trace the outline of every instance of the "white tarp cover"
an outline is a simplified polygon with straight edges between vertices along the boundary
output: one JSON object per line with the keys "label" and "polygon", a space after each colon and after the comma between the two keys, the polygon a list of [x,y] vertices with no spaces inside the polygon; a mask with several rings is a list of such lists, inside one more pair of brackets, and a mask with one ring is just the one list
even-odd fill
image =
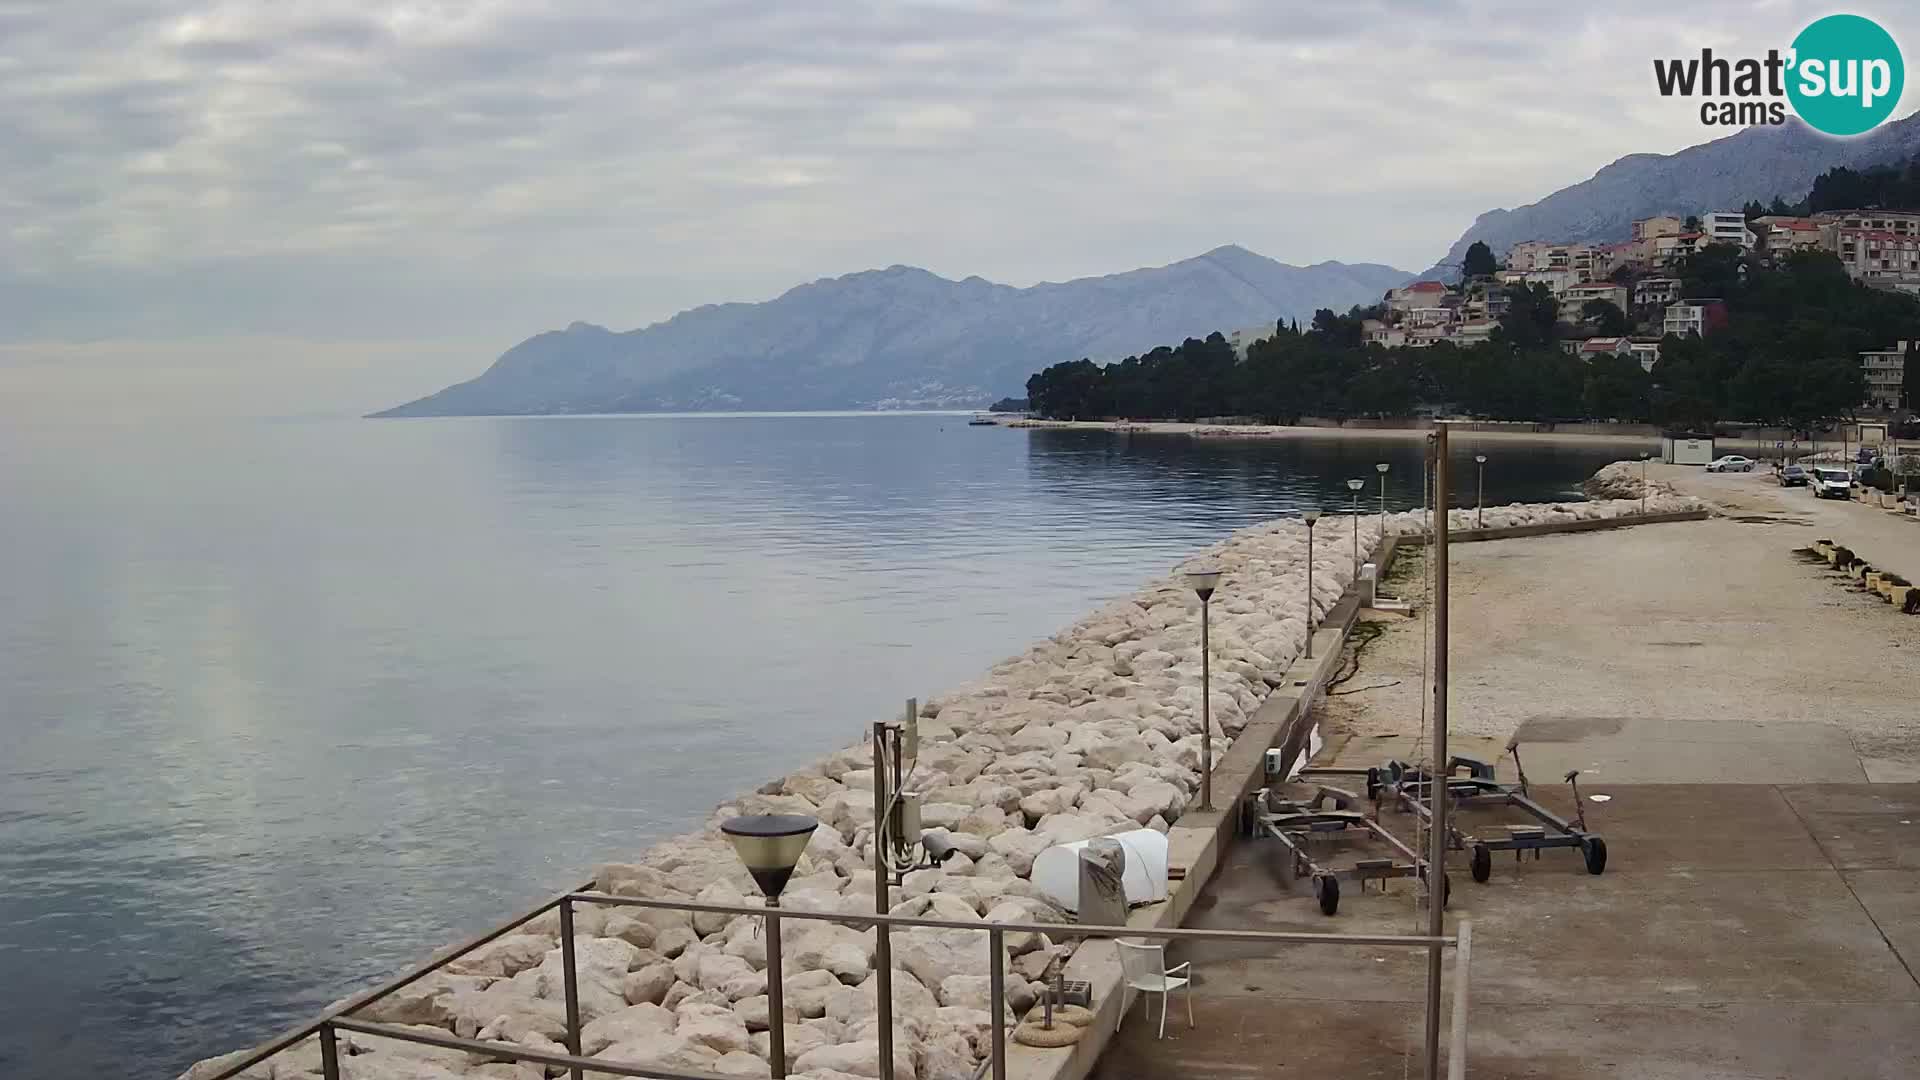
{"label": "white tarp cover", "polygon": [[[1120,842],[1126,853],[1124,883],[1128,906],[1164,901],[1167,896],[1167,859],[1168,845],[1166,836],[1152,829],[1140,829],[1114,834],[1110,838]],[[1088,841],[1079,841],[1048,848],[1035,859],[1030,881],[1044,896],[1068,911],[1078,911],[1079,869],[1079,852]]]}

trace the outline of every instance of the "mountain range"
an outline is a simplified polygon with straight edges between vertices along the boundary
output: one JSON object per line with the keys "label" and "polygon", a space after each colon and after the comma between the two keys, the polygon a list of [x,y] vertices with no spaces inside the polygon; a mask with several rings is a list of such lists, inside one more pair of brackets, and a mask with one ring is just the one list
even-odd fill
{"label": "mountain range", "polygon": [[[765,302],[706,305],[640,329],[618,332],[580,321],[514,345],[478,377],[376,415],[405,416],[715,410],[982,407],[1001,396],[1019,396],[1029,375],[1051,363],[1084,357],[1107,361],[1210,332],[1270,326],[1280,318],[1309,318],[1316,308],[1369,304],[1413,276],[1386,265],[1327,262],[1293,267],[1232,245],[1164,266],[1020,288],[971,277],[956,281],[902,265],[813,281]],[[1842,165],[1858,168],[1907,159],[1920,152],[1920,113],[1852,139],[1832,139],[1797,122],[1752,128],[1670,154],[1628,154],[1583,181],[1521,207],[1484,212],[1425,276],[1453,277],[1470,243],[1484,240],[1499,257],[1521,240],[1608,242],[1627,239],[1635,217],[1738,208],[1748,200],[1801,199],[1821,172]]]}
{"label": "mountain range", "polygon": [[799,285],[769,302],[704,305],[642,329],[620,332],[582,322],[537,335],[508,350],[479,376],[378,416],[484,415],[701,410],[762,410],[981,407],[1005,395],[1020,396],[1028,376],[1051,363],[1087,357],[1105,361],[1220,330],[1271,326],[1280,318],[1310,318],[1314,310],[1372,303],[1411,275],[1386,265],[1325,262],[1303,267],[1283,264],[1237,246],[1226,246],[1169,265],[1018,289],[972,276],[958,282],[909,265],[860,272]]}
{"label": "mountain range", "polygon": [[1425,276],[1454,277],[1470,243],[1484,240],[1499,259],[1514,244],[1530,240],[1603,243],[1629,239],[1632,220],[1664,213],[1690,214],[1718,210],[1737,210],[1750,199],[1768,203],[1778,195],[1791,204],[1804,196],[1821,173],[1839,166],[1855,168],[1906,160],[1920,150],[1920,112],[1849,140],[1825,136],[1793,118],[1780,126],[1759,126],[1670,154],[1632,154],[1616,160],[1587,179],[1522,207],[1490,210],[1480,215]]}

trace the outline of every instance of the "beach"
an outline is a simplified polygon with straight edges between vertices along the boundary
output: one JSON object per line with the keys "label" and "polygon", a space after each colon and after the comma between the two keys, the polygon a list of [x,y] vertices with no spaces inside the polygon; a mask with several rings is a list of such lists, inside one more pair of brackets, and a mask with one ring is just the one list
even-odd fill
{"label": "beach", "polygon": [[[1239,424],[1156,420],[1073,421],[1015,418],[999,420],[1003,427],[1101,431],[1133,435],[1173,435],[1215,439],[1289,439],[1410,440],[1424,438],[1434,430],[1433,425],[1390,427]],[[1660,439],[1653,429],[1631,424],[1628,431],[1583,431],[1579,428],[1606,425],[1561,424],[1565,430],[1522,430],[1536,425],[1484,423],[1448,425],[1455,448],[1471,449],[1475,444],[1545,444],[1641,447],[1657,448]]]}

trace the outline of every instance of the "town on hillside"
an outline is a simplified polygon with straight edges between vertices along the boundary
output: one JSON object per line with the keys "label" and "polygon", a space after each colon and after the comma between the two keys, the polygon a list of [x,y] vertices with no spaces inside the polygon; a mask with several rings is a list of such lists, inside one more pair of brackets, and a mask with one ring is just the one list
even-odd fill
{"label": "town on hillside", "polygon": [[[1470,250],[1458,284],[1423,279],[1393,290],[1363,323],[1364,341],[1386,347],[1425,347],[1444,342],[1465,345],[1491,340],[1510,302],[1510,286],[1545,285],[1570,319],[1559,348],[1586,360],[1605,355],[1631,357],[1652,373],[1665,335],[1706,336],[1728,324],[1728,308],[1722,297],[1686,295],[1679,272],[1685,261],[1714,245],[1733,247],[1755,263],[1769,268],[1793,253],[1820,251],[1835,255],[1852,280],[1876,288],[1920,297],[1920,213],[1873,209],[1823,211],[1807,216],[1752,212],[1720,211],[1685,217],[1669,214],[1634,220],[1629,240],[1604,245],[1533,239],[1511,247],[1503,264],[1494,264],[1484,244]],[[1859,353],[1868,408],[1901,409],[1906,341]]]}

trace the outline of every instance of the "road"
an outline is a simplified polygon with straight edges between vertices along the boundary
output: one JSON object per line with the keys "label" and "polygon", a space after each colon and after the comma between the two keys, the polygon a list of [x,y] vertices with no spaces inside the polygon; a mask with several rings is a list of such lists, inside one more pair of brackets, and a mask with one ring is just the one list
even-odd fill
{"label": "road", "polygon": [[1708,473],[1696,466],[1653,465],[1649,477],[1672,484],[1682,492],[1706,499],[1736,515],[1766,515],[1813,526],[1820,535],[1850,548],[1874,566],[1898,573],[1912,581],[1920,581],[1920,518],[1869,507],[1852,500],[1818,499],[1806,487],[1781,488],[1763,465],[1751,473]]}

